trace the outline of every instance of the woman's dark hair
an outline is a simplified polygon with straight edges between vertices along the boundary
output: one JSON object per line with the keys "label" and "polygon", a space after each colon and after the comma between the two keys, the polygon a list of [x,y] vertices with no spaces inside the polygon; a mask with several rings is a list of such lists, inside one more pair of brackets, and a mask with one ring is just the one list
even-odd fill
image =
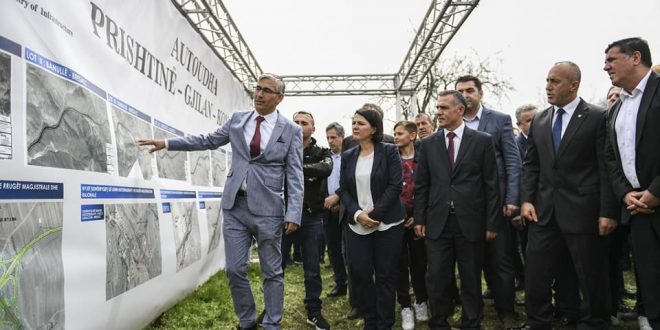
{"label": "woman's dark hair", "polygon": [[360,115],[366,119],[372,127],[376,128],[376,132],[372,135],[372,141],[377,144],[383,140],[383,121],[380,113],[372,109],[368,109],[362,108],[355,111],[355,115],[356,114]]}

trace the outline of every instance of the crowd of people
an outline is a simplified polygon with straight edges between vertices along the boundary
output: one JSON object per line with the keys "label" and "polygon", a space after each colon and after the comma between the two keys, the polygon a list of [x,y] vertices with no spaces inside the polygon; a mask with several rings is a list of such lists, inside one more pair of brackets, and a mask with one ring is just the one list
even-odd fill
{"label": "crowd of people", "polygon": [[[231,143],[233,160],[223,195],[224,222],[223,228],[229,284],[240,329],[279,329],[283,311],[283,278],[292,241],[299,241],[302,254],[307,322],[318,330],[331,328],[322,311],[320,265],[326,246],[335,284],[327,298],[347,296],[351,307],[347,318],[364,318],[364,329],[414,329],[417,322],[427,322],[430,329],[450,329],[449,320],[459,304],[461,309],[460,329],[480,329],[483,318],[484,299],[492,299],[502,329],[543,329],[573,325],[580,329],[607,329],[619,323],[619,317],[637,317],[640,329],[660,329],[660,211],[660,111],[660,73],[653,73],[649,43],[637,37],[615,41],[606,47],[604,67],[613,85],[607,93],[607,109],[591,104],[579,97],[581,70],[573,61],[555,62],[546,77],[547,110],[526,104],[515,111],[517,137],[510,116],[485,106],[480,78],[467,75],[456,80],[454,90],[438,91],[435,114],[420,113],[411,121],[400,121],[393,126],[394,137],[384,133],[382,109],[367,103],[354,112],[350,137],[339,123],[332,123],[324,130],[329,148],[320,147],[314,137],[315,125],[313,113],[299,110],[290,121],[275,109],[284,97],[285,85],[279,77],[267,74],[260,77],[254,91],[255,111],[235,112],[224,126],[211,134],[163,140],[140,140],[140,144],[154,146],[150,151],[211,149]],[[265,309],[258,317],[246,273],[250,246],[256,240],[263,282]],[[631,294],[624,288],[621,261],[628,256],[627,243],[631,246],[637,291]],[[636,298],[635,312],[622,305],[623,296]],[[525,305],[526,319],[516,313],[515,305]],[[401,323],[396,325],[396,302],[400,305]],[[517,290],[525,290],[524,299],[516,299]],[[487,286],[482,289],[482,274]]]}

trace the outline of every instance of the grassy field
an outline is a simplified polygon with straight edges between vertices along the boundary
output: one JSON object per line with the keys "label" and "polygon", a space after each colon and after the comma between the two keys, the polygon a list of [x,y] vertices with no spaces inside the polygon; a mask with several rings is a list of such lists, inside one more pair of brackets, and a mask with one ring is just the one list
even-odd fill
{"label": "grassy field", "polygon": [[[234,329],[238,321],[234,313],[225,273],[221,271],[212,277],[200,288],[151,323],[146,329],[152,330],[161,329]],[[303,301],[304,291],[302,266],[298,265],[288,266],[285,276],[285,291],[284,314],[282,324],[282,329],[313,329],[305,323],[306,317]],[[364,326],[362,320],[351,320],[345,319],[349,309],[347,297],[335,298],[324,298],[334,285],[331,269],[325,265],[321,265],[324,288],[322,296],[324,317],[330,322],[332,329],[360,329]],[[263,295],[261,289],[261,279],[258,264],[253,263],[250,267],[248,273],[257,304],[258,314],[263,308]],[[485,317],[482,325],[483,329],[503,329],[492,306],[492,300],[486,300]],[[614,329],[637,329],[636,320],[624,322]],[[397,305],[397,322],[394,329],[400,329],[400,313]],[[517,311],[524,321],[524,307],[516,306]],[[417,323],[416,329],[429,329],[425,323]],[[454,325],[460,319],[460,310],[454,316]],[[631,283],[632,279],[629,273],[626,273],[626,283]],[[630,289],[634,289],[633,285],[626,284]],[[635,302],[627,301],[630,306]]]}

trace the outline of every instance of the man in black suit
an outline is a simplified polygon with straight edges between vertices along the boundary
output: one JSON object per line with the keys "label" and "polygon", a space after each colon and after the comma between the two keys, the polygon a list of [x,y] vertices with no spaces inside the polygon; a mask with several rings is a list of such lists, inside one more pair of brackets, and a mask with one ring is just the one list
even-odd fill
{"label": "man in black suit", "polygon": [[[577,280],[577,276],[572,268],[568,267],[569,268],[561,269],[554,280],[553,289],[555,296],[554,314],[557,318],[557,326],[566,326],[574,324],[579,317],[579,307],[580,301]],[[512,219],[513,226],[517,229],[519,235],[513,235],[513,245],[516,249],[519,241],[521,254],[515,249],[514,261],[514,266],[517,278],[524,285],[525,260],[524,259],[527,246],[528,231],[525,220],[519,215]],[[520,134],[516,138],[516,142],[518,146],[522,160],[524,161],[526,154],[528,135],[532,120],[538,111],[538,109],[535,105],[527,104],[516,109],[516,114],[517,125],[520,130]]]}
{"label": "man in black suit", "polygon": [[574,269],[577,275],[582,301],[578,329],[605,329],[609,327],[610,298],[608,289],[607,264],[607,253],[604,236],[615,228],[618,211],[608,180],[604,154],[605,138],[605,110],[587,103],[577,96],[581,78],[580,68],[572,62],[558,62],[551,68],[546,79],[546,90],[548,101],[552,106],[534,117],[529,132],[521,186],[522,216],[529,221],[526,261],[526,307],[529,327],[533,329],[551,329],[552,316],[551,303],[551,283],[561,269]]}
{"label": "man in black suit", "polygon": [[629,223],[632,237],[632,244],[638,279],[638,290],[641,290],[644,309],[650,325],[655,329],[660,329],[660,257],[660,189],[660,132],[660,77],[651,71],[652,62],[650,49],[646,41],[639,38],[630,38],[617,41],[607,46],[604,70],[608,72],[613,85],[621,87],[620,101],[616,102],[610,110],[608,124],[608,139],[606,149],[606,156],[615,198],[625,207],[622,214],[622,223]]}
{"label": "man in black suit", "polygon": [[[512,236],[513,262],[515,276],[520,286],[524,287],[524,258],[527,242],[527,228],[524,219],[519,215],[512,217],[512,225],[516,230]],[[537,105],[527,104],[517,108],[515,114],[517,122],[516,125],[520,129],[520,133],[516,136],[515,140],[518,147],[521,160],[524,160],[527,146],[527,139],[530,125],[533,117],[538,111]]]}
{"label": "man in black suit", "polygon": [[459,91],[444,91],[439,93],[436,107],[440,125],[443,129],[421,141],[416,180],[414,221],[416,235],[425,238],[428,258],[428,268],[426,277],[431,315],[428,326],[433,329],[450,329],[446,319],[453,314],[453,304],[450,293],[454,284],[454,269],[457,261],[461,282],[462,317],[461,328],[479,328],[483,317],[483,303],[481,289],[481,279],[485,250],[485,241],[494,239],[500,226],[501,214],[497,169],[492,141],[489,135],[466,127],[462,120],[467,103]]}

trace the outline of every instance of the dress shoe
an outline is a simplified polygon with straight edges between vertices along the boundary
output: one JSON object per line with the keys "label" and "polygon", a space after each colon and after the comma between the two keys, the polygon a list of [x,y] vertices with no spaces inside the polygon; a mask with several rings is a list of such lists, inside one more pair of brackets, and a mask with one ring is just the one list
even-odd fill
{"label": "dress shoe", "polygon": [[256,320],[256,324],[263,327],[263,322],[265,315],[265,310],[263,310],[259,315]]}
{"label": "dress shoe", "polygon": [[347,293],[347,285],[345,284],[341,285],[336,285],[327,295],[327,297],[336,297],[345,296]]}
{"label": "dress shoe", "polygon": [[564,316],[559,319],[557,323],[557,326],[561,327],[565,327],[572,326],[576,325],[576,320],[572,320],[567,317]]}
{"label": "dress shoe", "polygon": [[257,330],[257,326],[255,325],[251,327],[245,328],[241,327],[239,323],[236,328],[238,330]]}
{"label": "dress shoe", "polygon": [[352,307],[347,317],[349,320],[353,320],[361,317],[359,310],[356,307]]}

